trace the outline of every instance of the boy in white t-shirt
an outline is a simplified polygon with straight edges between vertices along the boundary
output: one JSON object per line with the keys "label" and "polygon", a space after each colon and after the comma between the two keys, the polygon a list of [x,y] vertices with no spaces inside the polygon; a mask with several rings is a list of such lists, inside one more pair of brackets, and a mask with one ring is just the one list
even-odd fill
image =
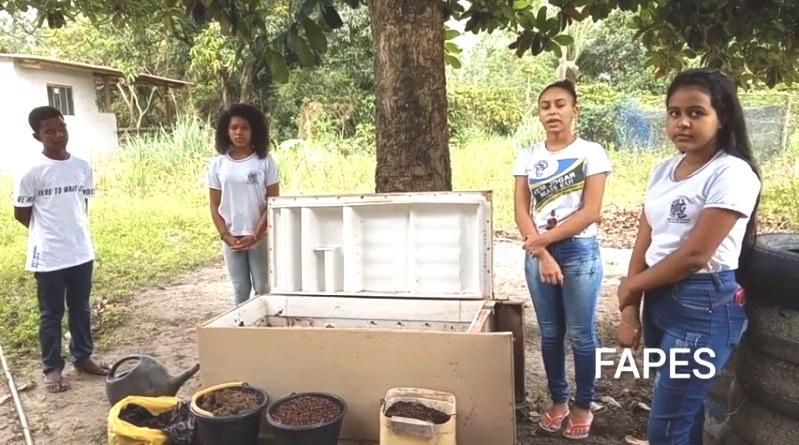
{"label": "boy in white t-shirt", "polygon": [[40,313],[39,336],[44,367],[45,387],[50,392],[66,391],[69,387],[62,373],[65,363],[61,353],[61,323],[66,305],[69,314],[70,350],[75,368],[89,374],[106,375],[109,367],[97,363],[92,359],[93,345],[90,327],[91,310],[89,300],[91,290],[94,254],[88,228],[88,198],[95,194],[91,168],[87,162],[71,155],[67,150],[68,132],[62,114],[54,107],[37,107],[29,115],[29,123],[34,132],[32,136],[43,144],[43,151],[33,164],[18,177],[13,189],[14,218],[29,229],[26,269],[33,272],[37,283],[37,293]]}

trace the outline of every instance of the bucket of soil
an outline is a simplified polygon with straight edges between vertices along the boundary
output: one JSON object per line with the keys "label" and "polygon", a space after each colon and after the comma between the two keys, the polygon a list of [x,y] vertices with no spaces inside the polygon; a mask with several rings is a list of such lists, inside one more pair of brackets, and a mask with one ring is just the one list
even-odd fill
{"label": "bucket of soil", "polygon": [[344,400],[333,394],[313,392],[291,394],[273,403],[268,410],[266,417],[272,431],[273,439],[269,444],[284,445],[337,445],[343,419],[347,411],[347,405]]}
{"label": "bucket of soil", "polygon": [[192,397],[191,411],[195,416],[195,440],[198,445],[224,445],[228,444],[247,445],[257,445],[261,421],[264,410],[268,402],[268,396],[265,391],[242,382],[235,382],[216,385],[199,391]]}
{"label": "bucket of soil", "polygon": [[380,415],[380,445],[456,445],[456,406],[454,394],[423,388],[401,387],[388,390],[382,403]]}

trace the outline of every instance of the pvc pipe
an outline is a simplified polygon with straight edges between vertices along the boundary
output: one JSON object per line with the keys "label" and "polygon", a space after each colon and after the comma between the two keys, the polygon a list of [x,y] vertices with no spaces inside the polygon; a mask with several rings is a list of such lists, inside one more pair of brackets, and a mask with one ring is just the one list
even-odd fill
{"label": "pvc pipe", "polygon": [[19,419],[23,430],[23,434],[27,445],[32,445],[34,444],[27,421],[25,414],[23,410],[15,384],[8,365],[1,344],[0,347],[0,358],[8,383]]}

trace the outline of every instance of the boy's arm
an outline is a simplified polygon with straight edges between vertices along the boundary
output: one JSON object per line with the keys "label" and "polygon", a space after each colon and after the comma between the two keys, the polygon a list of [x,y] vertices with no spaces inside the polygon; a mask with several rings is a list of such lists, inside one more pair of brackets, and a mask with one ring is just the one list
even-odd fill
{"label": "boy's arm", "polygon": [[26,227],[29,227],[32,214],[32,207],[18,207],[14,206],[14,218]]}
{"label": "boy's arm", "polygon": [[36,181],[30,171],[15,180],[12,196],[12,200],[14,209],[14,218],[26,227],[30,226],[32,215],[32,210],[34,203],[36,192]]}

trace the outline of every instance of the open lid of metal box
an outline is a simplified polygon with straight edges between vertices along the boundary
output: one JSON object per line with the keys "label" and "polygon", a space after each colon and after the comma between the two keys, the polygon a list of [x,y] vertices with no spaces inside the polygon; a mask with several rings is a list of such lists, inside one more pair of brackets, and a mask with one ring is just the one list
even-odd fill
{"label": "open lid of metal box", "polygon": [[406,298],[489,299],[493,296],[492,286],[493,262],[491,192],[426,192],[421,193],[365,195],[276,197],[269,199],[268,209],[269,279],[272,294]]}

